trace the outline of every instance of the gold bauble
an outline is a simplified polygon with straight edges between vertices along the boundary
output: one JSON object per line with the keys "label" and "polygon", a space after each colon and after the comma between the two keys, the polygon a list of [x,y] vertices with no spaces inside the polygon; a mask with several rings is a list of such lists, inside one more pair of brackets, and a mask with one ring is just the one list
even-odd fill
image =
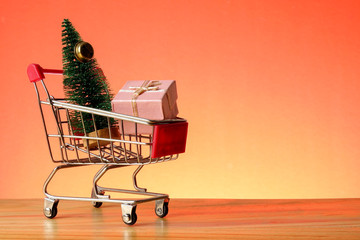
{"label": "gold bauble", "polygon": [[93,47],[88,43],[83,41],[79,41],[75,46],[74,53],[77,60],[84,63],[90,61],[92,58],[94,54],[94,52]]}

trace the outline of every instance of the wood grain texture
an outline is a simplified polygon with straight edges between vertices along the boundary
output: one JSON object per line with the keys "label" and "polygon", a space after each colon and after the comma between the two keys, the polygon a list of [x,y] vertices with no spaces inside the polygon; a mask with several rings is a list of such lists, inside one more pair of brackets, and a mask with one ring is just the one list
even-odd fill
{"label": "wood grain texture", "polygon": [[48,219],[42,214],[43,200],[39,199],[31,200],[0,200],[0,239],[185,239],[323,239],[360,239],[360,199],[293,200],[239,200],[207,199],[171,199],[169,207],[169,215],[163,219],[158,218],[154,212],[154,203],[146,203],[138,205],[137,209],[138,221],[134,226],[127,226],[122,222],[120,204],[105,204],[99,209],[93,208],[89,202],[60,201],[58,208],[58,215],[53,219]]}

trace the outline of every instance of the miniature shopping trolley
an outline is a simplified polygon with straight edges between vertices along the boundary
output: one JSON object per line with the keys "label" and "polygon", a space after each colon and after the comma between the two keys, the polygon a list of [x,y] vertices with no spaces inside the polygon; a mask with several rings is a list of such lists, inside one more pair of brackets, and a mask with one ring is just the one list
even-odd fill
{"label": "miniature shopping trolley", "polygon": [[[186,120],[181,118],[157,121],[71,104],[63,98],[54,98],[49,92],[45,84],[45,74],[63,75],[63,70],[43,69],[39,64],[29,64],[27,71],[30,80],[34,85],[39,105],[50,155],[53,162],[58,163],[45,182],[43,190],[45,195],[44,206],[44,215],[49,218],[54,218],[57,214],[57,207],[60,200],[75,200],[92,202],[93,206],[98,208],[105,202],[121,203],[123,222],[131,226],[137,221],[136,208],[138,204],[155,200],[155,214],[160,217],[165,217],[168,212],[169,195],[165,194],[149,192],[144,188],[139,187],[135,178],[144,165],[164,162],[177,159],[179,154],[185,152],[188,124]],[[95,174],[90,197],[79,197],[59,196],[50,194],[47,189],[56,172],[62,169],[86,165],[97,164],[101,166],[100,170]],[[122,189],[99,186],[98,182],[108,170],[126,166],[137,166],[132,176],[134,189]],[[74,129],[70,116],[76,112],[83,121],[83,115],[91,115],[95,132],[94,136],[86,133],[84,124],[82,129]],[[95,119],[103,118],[108,123],[108,127],[105,131],[105,136],[98,133]],[[124,199],[110,198],[109,192],[116,192],[128,194],[135,194],[139,198]],[[138,129],[144,126],[152,129],[151,133],[143,134]],[[130,124],[132,131],[127,131]]]}

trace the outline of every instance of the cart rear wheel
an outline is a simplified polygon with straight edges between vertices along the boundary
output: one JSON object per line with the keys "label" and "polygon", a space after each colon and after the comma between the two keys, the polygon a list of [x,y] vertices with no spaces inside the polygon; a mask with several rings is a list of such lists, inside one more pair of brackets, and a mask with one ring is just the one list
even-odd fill
{"label": "cart rear wheel", "polygon": [[[99,202],[93,201],[92,203],[93,207],[98,208],[100,208],[102,206],[103,202]],[[95,192],[93,188],[91,195],[92,198],[97,198],[95,194]],[[100,190],[99,195],[104,195],[104,193],[105,192],[101,191]]]}
{"label": "cart rear wheel", "polygon": [[98,208],[100,208],[101,207],[103,203],[101,202],[92,202],[93,207]]}
{"label": "cart rear wheel", "polygon": [[160,205],[156,205],[155,210],[156,215],[161,218],[165,217],[166,216],[167,216],[169,210],[168,206],[168,202],[164,202],[162,206]]}
{"label": "cart rear wheel", "polygon": [[51,209],[46,209],[44,210],[44,214],[47,218],[51,219],[55,217],[57,215],[57,211],[58,212],[56,207],[55,207]]}
{"label": "cart rear wheel", "polygon": [[52,206],[48,206],[44,208],[43,212],[46,217],[50,219],[54,218],[57,215],[58,211],[57,209],[58,201],[55,201]]}

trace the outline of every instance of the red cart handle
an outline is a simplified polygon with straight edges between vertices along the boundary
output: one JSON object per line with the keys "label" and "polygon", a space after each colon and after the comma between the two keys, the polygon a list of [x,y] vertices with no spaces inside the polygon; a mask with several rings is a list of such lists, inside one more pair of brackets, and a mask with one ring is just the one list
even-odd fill
{"label": "red cart handle", "polygon": [[36,82],[41,80],[45,78],[44,74],[54,74],[61,75],[63,74],[63,70],[48,69],[44,69],[38,64],[30,64],[27,69],[27,72],[30,82]]}

